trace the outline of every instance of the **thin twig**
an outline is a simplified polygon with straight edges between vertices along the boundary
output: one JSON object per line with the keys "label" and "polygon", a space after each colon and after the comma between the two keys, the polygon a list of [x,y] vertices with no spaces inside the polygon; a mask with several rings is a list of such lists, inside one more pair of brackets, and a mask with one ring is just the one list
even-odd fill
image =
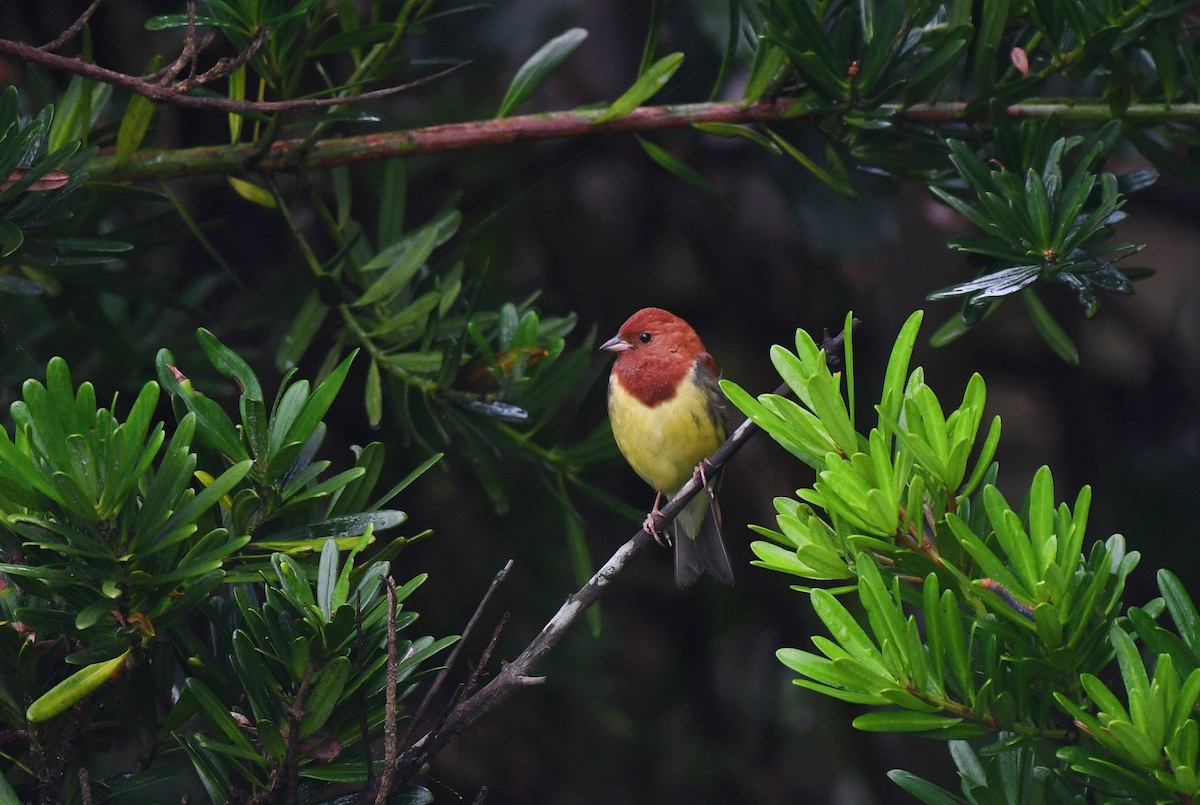
{"label": "thin twig", "polygon": [[457,733],[447,731],[444,726],[458,710],[464,697],[469,696],[475,689],[483,669],[487,666],[503,631],[509,621],[509,613],[505,612],[494,630],[492,636],[464,684],[459,686],[437,721],[428,732],[427,736],[405,751],[396,762],[397,770],[396,784],[403,784],[417,770],[432,760]]}
{"label": "thin twig", "polygon": [[[480,618],[488,603],[499,586],[507,577],[513,565],[511,558],[495,576],[466,625],[455,646],[410,720],[400,741],[401,745],[407,746],[413,730],[423,719],[432,701],[437,694],[454,665],[470,634]],[[487,659],[481,659],[480,664],[484,663]]]}
{"label": "thin twig", "polygon": [[83,805],[93,805],[94,799],[90,783],[90,775],[87,767],[80,767],[77,772],[77,775],[80,787],[80,798]]}
{"label": "thin twig", "polygon": [[387,619],[387,676],[385,694],[384,748],[385,752],[382,775],[379,781],[379,787],[375,800],[375,805],[385,805],[392,788],[397,754],[397,721],[398,717],[396,697],[397,693],[396,598],[395,581],[388,575],[386,582],[388,604]]}
{"label": "thin twig", "polygon": [[55,39],[48,43],[41,46],[40,50],[47,52],[56,51],[73,38],[80,32],[101,4],[102,0],[94,0],[75,21]]}
{"label": "thin twig", "polygon": [[[360,590],[356,591],[355,606],[356,649],[358,654],[358,672],[360,676],[365,672],[366,658],[367,653],[363,633],[363,614]],[[370,744],[369,735],[368,708],[366,704],[366,692],[360,688],[360,722],[359,726],[362,745],[366,746]],[[372,757],[371,752],[365,752],[367,779],[373,778]]]}
{"label": "thin twig", "polygon": [[[159,103],[169,103],[184,107],[240,113],[273,112],[301,109],[319,109],[387,97],[436,80],[470,63],[465,61],[445,70],[404,84],[344,97],[298,99],[277,101],[251,101],[213,96],[187,95],[191,90],[232,73],[250,59],[265,40],[268,32],[262,28],[249,47],[231,59],[223,58],[207,71],[176,83],[163,84],[143,76],[134,76],[11,40],[0,39],[0,54],[6,55],[116,86]],[[186,64],[187,46],[180,57]]]}

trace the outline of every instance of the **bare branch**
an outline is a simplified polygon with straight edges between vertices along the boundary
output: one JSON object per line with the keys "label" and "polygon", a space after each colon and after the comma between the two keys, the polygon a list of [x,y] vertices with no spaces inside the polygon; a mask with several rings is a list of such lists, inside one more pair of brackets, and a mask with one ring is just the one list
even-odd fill
{"label": "bare branch", "polygon": [[429,731],[427,736],[404,752],[396,762],[396,784],[404,784],[413,773],[435,757],[458,733],[445,730],[446,723],[455,715],[462,703],[462,697],[470,695],[474,691],[483,669],[487,666],[509,618],[509,614],[505,613],[494,630],[492,636],[466,682],[457,689],[436,723]]}
{"label": "bare branch", "polygon": [[[215,29],[208,31],[202,41],[197,44],[195,34],[195,7],[194,2],[188,2],[188,27],[185,36],[185,44],[179,56],[170,64],[152,74],[143,77],[148,82],[153,82],[165,87],[179,75],[185,67],[190,67],[190,77],[195,75],[196,64],[199,54],[215,40],[217,33]],[[261,44],[262,30],[249,49],[256,51]]]}
{"label": "bare branch", "polygon": [[220,59],[207,71],[175,83],[168,83],[185,65],[194,64],[195,57],[208,40],[198,45],[190,37],[180,57],[167,68],[148,77],[130,75],[89,63],[75,57],[67,57],[19,42],[0,38],[0,53],[116,86],[159,103],[169,103],[185,107],[238,113],[282,111],[325,108],[387,97],[439,79],[470,63],[465,61],[445,70],[404,84],[349,96],[269,101],[249,101],[218,97],[187,95],[189,91],[233,72],[250,59],[265,40],[269,32],[263,28],[250,46],[232,59]]}
{"label": "bare branch", "polygon": [[398,751],[397,746],[397,679],[396,612],[397,600],[394,580],[389,576],[386,580],[388,606],[387,615],[387,676],[385,694],[384,746],[385,754],[382,773],[374,805],[384,805],[391,791]]}
{"label": "bare branch", "polygon": [[89,772],[87,768],[81,766],[77,772],[77,776],[79,784],[79,788],[82,805],[94,805],[94,797],[91,788]]}
{"label": "bare branch", "polygon": [[76,20],[53,41],[41,46],[40,50],[47,52],[52,52],[56,51],[73,38],[80,32],[101,4],[102,0],[94,0]]}
{"label": "bare branch", "polygon": [[[407,746],[413,730],[423,719],[432,701],[444,683],[449,672],[454,666],[470,634],[479,620],[488,603],[499,586],[505,580],[513,565],[511,558],[500,571],[496,574],[465,627],[461,636],[412,717],[400,742],[402,746]],[[480,666],[485,665],[490,651],[490,647],[480,659]],[[497,639],[494,633],[493,642]]]}
{"label": "bare branch", "polygon": [[[419,747],[411,747],[401,754],[396,750],[400,746],[407,746],[414,727],[422,722],[425,715],[494,593],[510,572],[513,563],[510,559],[493,579],[465,627],[458,642],[412,717],[402,736],[397,741],[396,730],[398,715],[395,699],[395,680],[396,670],[394,616],[395,612],[394,582],[388,578],[389,613],[388,626],[388,677],[385,708],[384,771],[361,795],[359,801],[373,801],[378,805],[387,801],[396,787],[405,783],[412,771],[425,763],[444,744],[433,741],[426,742]],[[501,619],[466,683],[456,691],[430,731],[436,735],[441,731],[446,720],[461,702],[461,698],[474,690],[481,670],[487,665],[508,617],[507,612]]]}

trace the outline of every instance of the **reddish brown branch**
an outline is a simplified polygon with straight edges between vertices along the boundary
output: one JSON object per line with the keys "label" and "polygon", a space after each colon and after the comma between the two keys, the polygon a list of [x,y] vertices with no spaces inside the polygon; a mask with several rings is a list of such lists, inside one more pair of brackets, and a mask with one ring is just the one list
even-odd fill
{"label": "reddish brown branch", "polygon": [[[423,155],[527,141],[563,138],[620,131],[641,131],[686,127],[696,123],[730,123],[741,124],[776,121],[792,116],[793,100],[775,100],[752,103],[714,103],[643,107],[617,119],[598,124],[593,122],[600,111],[570,111],[432,126],[404,131],[323,140],[310,145],[299,139],[277,141],[259,157],[262,147],[255,144],[211,146],[175,150],[138,152],[119,164],[113,156],[101,155],[87,166],[91,178],[109,181],[133,181],[235,173],[245,169],[277,173],[396,158]],[[366,93],[355,98],[377,97],[377,93]]]}
{"label": "reddish brown branch", "polygon": [[[777,99],[754,102],[706,103],[641,107],[622,117],[599,124],[594,122],[601,110],[567,111],[437,125],[401,131],[322,140],[311,144],[299,139],[277,141],[264,151],[261,144],[240,144],[139,152],[120,164],[110,155],[100,155],[87,166],[92,179],[123,182],[207,175],[230,175],[246,170],[277,173],[424,155],[522,142],[626,131],[647,131],[686,127],[699,123],[755,124],[790,120],[817,123],[826,115],[808,112],[795,99]],[[935,124],[974,119],[967,104],[947,103],[894,108],[891,116],[895,124]],[[1091,121],[1112,118],[1107,107],[1043,103],[1010,106],[1006,113],[1013,118],[1060,116],[1064,119]],[[1171,107],[1130,105],[1124,118],[1149,123],[1200,116],[1200,104],[1176,104]],[[412,87],[415,83],[356,96],[357,101]]]}

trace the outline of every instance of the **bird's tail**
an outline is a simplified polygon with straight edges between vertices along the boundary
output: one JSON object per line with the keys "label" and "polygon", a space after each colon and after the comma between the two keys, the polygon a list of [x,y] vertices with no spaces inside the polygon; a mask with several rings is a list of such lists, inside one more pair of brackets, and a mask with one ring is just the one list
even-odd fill
{"label": "bird's tail", "polygon": [[678,515],[675,522],[675,578],[679,587],[685,587],[693,583],[706,571],[723,584],[732,585],[734,580],[732,569],[722,540],[719,521],[721,515],[714,499],[710,501],[709,495],[701,492]]}

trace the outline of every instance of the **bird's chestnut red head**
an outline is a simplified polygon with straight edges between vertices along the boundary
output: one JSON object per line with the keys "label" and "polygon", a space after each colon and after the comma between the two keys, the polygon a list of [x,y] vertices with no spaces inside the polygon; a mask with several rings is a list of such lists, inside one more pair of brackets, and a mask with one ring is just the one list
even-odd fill
{"label": "bird's chestnut red head", "polygon": [[719,374],[717,365],[692,327],[684,320],[666,310],[651,307],[640,310],[627,319],[616,335],[601,345],[600,349],[618,353],[612,372],[623,387],[647,405],[654,406],[673,397],[679,384],[698,362],[698,371],[708,372],[715,379]]}

